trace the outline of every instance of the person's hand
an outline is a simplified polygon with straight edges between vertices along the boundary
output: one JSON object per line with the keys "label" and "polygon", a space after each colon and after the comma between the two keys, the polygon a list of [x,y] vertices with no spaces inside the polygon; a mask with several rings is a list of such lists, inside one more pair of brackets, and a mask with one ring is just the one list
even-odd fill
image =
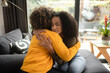
{"label": "person's hand", "polygon": [[54,51],[50,38],[45,36],[43,33],[42,35],[40,30],[40,32],[38,31],[34,31],[34,35],[35,34],[37,39],[38,39],[40,43],[37,44],[39,45],[46,48],[50,53],[50,54],[54,54]]}
{"label": "person's hand", "polygon": [[40,43],[37,44],[39,45],[46,48],[50,53],[51,54],[55,53],[54,52],[54,51],[51,41],[49,37],[45,38],[47,37],[43,34],[38,34],[40,35],[36,36]]}

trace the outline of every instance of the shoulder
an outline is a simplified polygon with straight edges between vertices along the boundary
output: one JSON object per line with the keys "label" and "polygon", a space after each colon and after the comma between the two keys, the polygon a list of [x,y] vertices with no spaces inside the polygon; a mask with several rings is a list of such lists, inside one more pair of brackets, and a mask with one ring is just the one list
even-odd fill
{"label": "shoulder", "polygon": [[62,39],[59,34],[58,34],[55,32],[48,30],[46,30],[47,35],[51,38],[55,40],[62,40]]}
{"label": "shoulder", "polygon": [[61,39],[62,39],[59,34],[58,34],[55,32],[49,30],[45,30],[47,31],[47,35],[48,33],[50,37],[51,36],[58,39],[58,38]]}
{"label": "shoulder", "polygon": [[33,35],[31,39],[31,43],[36,42],[38,41],[35,35]]}
{"label": "shoulder", "polygon": [[37,36],[33,35],[31,40],[35,40],[37,38],[35,37]]}
{"label": "shoulder", "polygon": [[54,32],[50,30],[48,30],[46,29],[47,34],[51,34],[51,35],[60,37],[60,35],[55,32]]}

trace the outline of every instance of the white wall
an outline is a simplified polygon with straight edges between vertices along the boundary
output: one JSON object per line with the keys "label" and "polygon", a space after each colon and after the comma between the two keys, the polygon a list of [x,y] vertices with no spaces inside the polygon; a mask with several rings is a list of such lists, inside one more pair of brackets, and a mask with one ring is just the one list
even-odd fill
{"label": "white wall", "polygon": [[2,0],[0,0],[0,35],[3,35],[5,33],[4,26],[3,15],[1,3]]}

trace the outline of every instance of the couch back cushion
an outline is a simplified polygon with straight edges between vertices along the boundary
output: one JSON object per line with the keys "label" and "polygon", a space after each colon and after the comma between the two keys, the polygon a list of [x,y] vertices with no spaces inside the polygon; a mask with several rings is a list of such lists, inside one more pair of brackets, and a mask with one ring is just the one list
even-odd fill
{"label": "couch back cushion", "polygon": [[20,30],[21,29],[17,29],[12,31],[8,33],[7,33],[4,35],[0,36],[0,54],[7,54],[11,53],[9,45],[9,43],[13,43],[14,42],[22,39],[22,34]]}

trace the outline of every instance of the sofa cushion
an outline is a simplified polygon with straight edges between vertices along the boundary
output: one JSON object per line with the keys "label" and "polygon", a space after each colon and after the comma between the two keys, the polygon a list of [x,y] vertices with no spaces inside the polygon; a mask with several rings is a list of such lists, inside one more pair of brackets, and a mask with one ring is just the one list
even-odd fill
{"label": "sofa cushion", "polygon": [[0,36],[0,54],[9,54],[10,52],[10,50],[9,43],[17,41],[22,39],[22,34],[20,30],[21,29],[17,29],[12,31],[8,33],[7,33],[4,35]]}
{"label": "sofa cushion", "polygon": [[22,65],[24,58],[26,54],[18,54],[10,55],[6,54],[4,55],[0,55],[0,73],[19,73],[20,68]]}
{"label": "sofa cushion", "polygon": [[86,68],[83,73],[110,73],[108,69],[107,71],[107,68],[100,62],[101,61],[97,59],[91,52],[87,50],[82,49],[78,51],[80,52],[80,54],[85,58],[86,62]]}

